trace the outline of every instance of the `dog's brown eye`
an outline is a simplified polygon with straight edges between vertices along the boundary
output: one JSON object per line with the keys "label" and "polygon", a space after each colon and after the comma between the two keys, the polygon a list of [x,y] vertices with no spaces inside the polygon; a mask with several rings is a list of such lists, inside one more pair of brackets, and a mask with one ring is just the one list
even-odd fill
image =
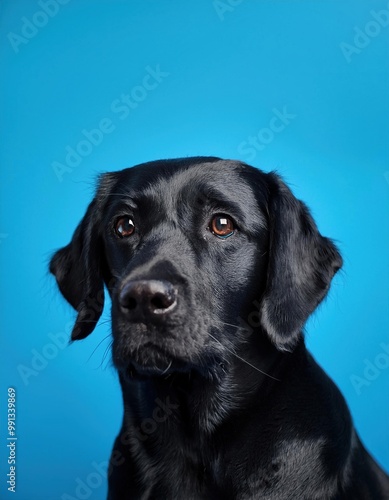
{"label": "dog's brown eye", "polygon": [[131,218],[127,217],[121,217],[116,221],[115,226],[115,230],[116,234],[122,238],[128,237],[132,235],[135,229],[135,227],[134,223]]}
{"label": "dog's brown eye", "polygon": [[234,234],[235,228],[233,221],[228,216],[224,215],[215,215],[211,221],[210,228],[212,233],[216,236],[220,238],[226,238]]}

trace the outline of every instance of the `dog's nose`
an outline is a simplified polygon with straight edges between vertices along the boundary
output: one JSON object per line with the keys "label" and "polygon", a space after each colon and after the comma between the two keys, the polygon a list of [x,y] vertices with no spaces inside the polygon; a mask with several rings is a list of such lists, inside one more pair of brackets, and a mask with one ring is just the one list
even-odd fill
{"label": "dog's nose", "polygon": [[176,290],[170,282],[163,280],[133,280],[127,282],[119,294],[119,301],[120,305],[126,312],[136,316],[140,314],[146,316],[155,316],[169,313],[175,306],[177,301]]}

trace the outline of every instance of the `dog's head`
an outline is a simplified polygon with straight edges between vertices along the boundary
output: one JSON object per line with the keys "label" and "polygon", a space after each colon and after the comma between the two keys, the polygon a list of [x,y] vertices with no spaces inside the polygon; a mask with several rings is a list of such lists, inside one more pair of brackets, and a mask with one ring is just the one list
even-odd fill
{"label": "dog's head", "polygon": [[[61,292],[78,313],[72,336],[73,340],[82,339],[92,332],[103,310],[104,283],[112,299],[113,359],[119,370],[132,371],[155,375],[171,371],[201,370],[221,360],[237,347],[248,327],[254,327],[254,334],[264,335],[280,350],[291,350],[298,340],[306,320],[327,293],[332,277],[341,266],[342,260],[334,244],[320,234],[305,205],[294,197],[290,190],[278,176],[272,173],[267,174],[242,163],[211,158],[190,158],[152,162],[102,176],[95,196],[69,244],[54,255],[49,268],[55,276]],[[254,324],[249,320],[254,311],[258,320]]]}

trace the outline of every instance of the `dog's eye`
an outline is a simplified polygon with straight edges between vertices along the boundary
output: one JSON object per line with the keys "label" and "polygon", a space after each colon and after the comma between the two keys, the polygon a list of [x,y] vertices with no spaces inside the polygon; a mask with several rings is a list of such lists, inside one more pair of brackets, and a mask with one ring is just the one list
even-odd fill
{"label": "dog's eye", "polygon": [[124,238],[131,236],[134,233],[135,227],[134,223],[131,218],[127,217],[120,217],[116,222],[114,228],[116,233],[119,237]]}
{"label": "dog's eye", "polygon": [[226,215],[221,214],[213,217],[211,221],[210,228],[211,232],[216,236],[220,238],[226,238],[234,234],[235,230],[235,226],[233,221]]}

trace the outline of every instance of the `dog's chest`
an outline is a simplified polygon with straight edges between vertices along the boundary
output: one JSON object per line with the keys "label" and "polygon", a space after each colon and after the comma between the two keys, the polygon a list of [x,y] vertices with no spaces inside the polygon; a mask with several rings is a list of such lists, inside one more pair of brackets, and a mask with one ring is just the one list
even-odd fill
{"label": "dog's chest", "polygon": [[201,453],[196,445],[191,444],[185,446],[177,443],[173,435],[170,442],[158,447],[157,442],[152,448],[159,451],[152,456],[148,453],[138,455],[136,459],[139,470],[143,471],[141,481],[143,485],[143,494],[142,499],[154,499],[175,500],[179,498],[187,500],[198,500],[208,498],[234,498],[226,484],[225,471],[223,467],[221,458],[210,453]]}

